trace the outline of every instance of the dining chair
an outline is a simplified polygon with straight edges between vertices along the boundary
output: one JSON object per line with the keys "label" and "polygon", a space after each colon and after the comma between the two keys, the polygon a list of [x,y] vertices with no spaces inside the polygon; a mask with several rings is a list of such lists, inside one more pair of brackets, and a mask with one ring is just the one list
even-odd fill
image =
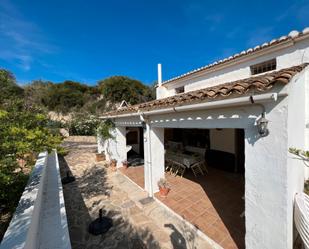
{"label": "dining chair", "polygon": [[169,159],[165,159],[165,172],[169,172],[171,170],[173,162],[172,164],[172,161]]}
{"label": "dining chair", "polygon": [[173,161],[175,162],[173,162],[174,166],[174,176],[177,176],[178,175],[182,177],[186,170],[186,166],[178,162]]}
{"label": "dining chair", "polygon": [[202,170],[203,171],[206,173],[208,173],[207,164],[205,160],[200,163],[200,167]]}
{"label": "dining chair", "polygon": [[204,175],[204,173],[202,169],[201,168],[201,162],[196,162],[198,163],[195,163],[191,166],[190,167],[192,171],[195,176],[196,178],[198,174]]}

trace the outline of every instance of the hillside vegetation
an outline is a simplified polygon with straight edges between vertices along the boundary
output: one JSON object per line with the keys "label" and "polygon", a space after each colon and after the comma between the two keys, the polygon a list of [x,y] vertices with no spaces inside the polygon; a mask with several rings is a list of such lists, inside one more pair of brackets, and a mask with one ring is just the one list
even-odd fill
{"label": "hillside vegetation", "polygon": [[16,82],[14,75],[10,72],[0,68],[0,102],[9,99],[19,99],[23,101],[25,106],[38,109],[48,115],[52,121],[51,124],[54,128],[65,128],[69,129],[71,135],[94,135],[96,128],[99,123],[98,116],[103,113],[114,109],[124,100],[130,104],[135,104],[152,100],[155,96],[155,87],[146,85],[139,81],[125,76],[114,76],[98,81],[97,85],[92,86],[68,80],[59,83],[55,83],[50,81],[34,80],[28,84],[20,87]]}
{"label": "hillside vegetation", "polygon": [[115,107],[116,104],[124,100],[131,104],[134,104],[151,100],[154,98],[154,89],[148,86],[143,84],[139,81],[123,76],[114,76],[109,78],[99,81],[97,86],[89,86],[78,82],[70,81],[65,81],[61,83],[55,83],[47,81],[37,80],[33,81],[29,84],[23,87],[25,99],[28,104],[44,107],[46,110],[58,112],[63,114],[75,112],[82,113],[100,114]]}

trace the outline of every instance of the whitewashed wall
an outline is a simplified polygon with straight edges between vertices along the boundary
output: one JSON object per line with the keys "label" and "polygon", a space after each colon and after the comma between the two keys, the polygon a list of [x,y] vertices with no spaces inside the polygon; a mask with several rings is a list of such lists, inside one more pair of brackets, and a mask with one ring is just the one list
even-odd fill
{"label": "whitewashed wall", "polygon": [[220,130],[212,129],[210,131],[210,148],[213,150],[217,150],[227,152],[234,154],[235,154],[235,129],[224,129]]}
{"label": "whitewashed wall", "polygon": [[266,104],[267,117],[270,121],[269,127],[270,131],[270,135],[264,138],[259,138],[255,121],[262,111],[261,107],[248,105],[240,108],[208,110],[196,112],[176,113],[151,117],[153,127],[186,128],[203,128],[207,129],[216,128],[241,128],[245,129],[245,155],[246,159],[245,168],[245,194],[246,206],[245,210],[246,214],[246,247],[256,249],[265,248],[288,248],[286,243],[287,233],[287,224],[288,210],[286,204],[287,200],[287,99],[272,103]]}
{"label": "whitewashed wall", "polygon": [[152,168],[151,173],[152,171],[152,186],[153,192],[157,192],[159,190],[157,184],[160,178],[165,178],[164,172],[165,166],[164,142],[164,128],[159,128],[151,127],[150,135],[151,143],[151,162],[152,162],[150,166]]}
{"label": "whitewashed wall", "polygon": [[[279,91],[290,90],[289,97],[281,98],[276,102],[265,103],[266,117],[269,121],[269,136],[261,138],[255,125],[256,118],[260,116],[263,109],[259,106],[249,104],[245,106],[232,108],[182,112],[154,116],[150,116],[151,130],[156,131],[163,130],[157,128],[203,128],[207,129],[220,128],[240,128],[245,129],[245,205],[246,227],[246,248],[255,249],[264,248],[292,249],[293,239],[293,223],[292,216],[294,191],[301,191],[304,177],[304,168],[289,157],[288,150],[289,146],[308,146],[308,141],[303,136],[309,132],[305,127],[305,123],[308,119],[308,113],[298,110],[309,100],[304,97],[308,95],[308,75],[307,71],[293,78],[289,85],[281,89],[277,88],[272,90]],[[164,175],[164,161],[160,157],[157,161],[151,160],[153,177]],[[155,155],[162,155],[162,148],[156,144],[151,153]],[[149,183],[147,178],[149,172],[146,166],[145,171],[145,184]],[[125,119],[118,119],[123,126],[127,123]],[[130,118],[129,122],[137,122],[138,118]],[[145,155],[147,156],[147,141],[145,147]],[[307,106],[304,110],[308,110]]]}
{"label": "whitewashed wall", "polygon": [[104,149],[108,161],[112,159],[118,160],[117,161],[117,165],[118,167],[122,166],[122,162],[127,159],[126,138],[126,127],[122,126],[116,126],[116,128],[111,130],[111,133],[114,138],[113,139],[109,139],[106,141],[104,141]]}
{"label": "whitewashed wall", "polygon": [[251,77],[250,65],[253,65],[277,57],[277,70],[301,64],[305,62],[309,62],[309,39],[299,41],[294,44],[291,42],[289,46],[281,46],[281,50],[276,50],[266,49],[264,54],[258,55],[253,55],[246,57],[246,56],[237,63],[232,63],[228,66],[218,66],[217,69],[211,69],[196,73],[193,75],[180,79],[157,88],[157,98],[161,98],[171,96],[175,94],[175,88],[182,86],[185,86],[185,91],[191,91],[224,83],[246,78]]}
{"label": "whitewashed wall", "polygon": [[[304,149],[309,151],[309,81],[308,68],[306,71],[306,75],[304,76],[305,84],[304,90],[305,96],[305,107],[304,105],[305,111],[305,122],[306,126],[305,133],[305,147]],[[305,176],[307,180],[309,177],[309,167],[305,167]]]}
{"label": "whitewashed wall", "polygon": [[[309,70],[305,69],[298,77],[296,77],[292,84],[289,84],[288,109],[288,120],[287,124],[288,128],[288,148],[293,147],[301,149],[308,149],[308,128],[306,128],[306,124],[308,119],[308,100],[309,94],[308,87],[309,83],[308,74]],[[292,248],[293,244],[293,233],[290,231],[293,231],[293,203],[294,197],[296,192],[301,192],[303,189],[303,185],[305,178],[305,173],[306,167],[304,163],[300,160],[295,159],[295,157],[288,152],[288,163],[287,170],[288,184],[287,188],[288,194],[287,199],[288,219],[287,223],[288,241],[288,248]]]}

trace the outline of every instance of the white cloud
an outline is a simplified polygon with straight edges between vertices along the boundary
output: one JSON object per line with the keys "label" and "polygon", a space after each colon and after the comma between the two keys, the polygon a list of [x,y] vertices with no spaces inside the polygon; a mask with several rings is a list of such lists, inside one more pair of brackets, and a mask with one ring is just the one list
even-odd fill
{"label": "white cloud", "polygon": [[31,65],[35,58],[37,56],[41,54],[52,53],[56,51],[56,47],[47,42],[43,34],[39,28],[35,23],[30,22],[24,18],[18,10],[12,3],[7,0],[1,0],[0,3],[0,59],[13,63],[22,69],[22,70],[27,71],[31,69]]}

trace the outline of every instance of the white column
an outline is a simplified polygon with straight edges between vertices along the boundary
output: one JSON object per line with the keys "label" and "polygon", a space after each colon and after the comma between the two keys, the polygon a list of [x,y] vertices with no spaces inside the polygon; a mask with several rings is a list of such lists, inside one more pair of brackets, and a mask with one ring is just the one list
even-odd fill
{"label": "white column", "polygon": [[267,249],[277,248],[284,249],[288,249],[287,242],[287,223],[288,219],[287,202],[287,137],[285,124],[286,122],[286,112],[281,112],[277,111],[272,115],[268,115],[270,122],[269,126],[270,134],[266,137],[258,138],[256,127],[252,126],[245,130],[246,135],[245,146],[245,205],[246,241],[246,248],[254,249],[258,249],[262,248]]}
{"label": "white column", "polygon": [[108,156],[108,160],[115,159],[117,160],[117,165],[118,167],[122,165],[122,161],[126,160],[127,159],[126,146],[126,127],[122,127],[118,126],[111,132],[114,137],[114,139],[109,139],[107,142],[107,148],[106,148]]}
{"label": "white column", "polygon": [[117,154],[118,158],[116,158],[118,167],[122,166],[122,161],[126,160],[127,158],[126,141],[126,127],[116,127],[116,131],[117,135],[116,144]]}
{"label": "white column", "polygon": [[151,128],[150,133],[151,137],[150,142],[151,140],[151,165],[152,189],[153,193],[157,192],[158,190],[157,182],[158,182],[160,178],[164,178],[164,166],[165,162],[164,143],[164,128]]}
{"label": "white column", "polygon": [[102,153],[104,150],[104,141],[102,137],[98,134],[97,135],[97,143],[98,147],[97,151],[98,153]]}
{"label": "white column", "polygon": [[151,181],[150,167],[151,161],[150,154],[151,156],[150,139],[150,128],[149,124],[146,123],[146,131],[145,129],[143,134],[144,138],[144,186],[145,190],[149,193],[150,196],[152,196]]}
{"label": "white column", "polygon": [[160,178],[164,177],[164,160],[165,162],[164,155],[164,128],[156,128],[152,127],[148,124],[146,124],[146,131],[144,134],[144,155],[145,163],[144,167],[145,189],[149,194],[151,196],[153,196],[153,193],[157,192],[158,188],[157,183]]}

